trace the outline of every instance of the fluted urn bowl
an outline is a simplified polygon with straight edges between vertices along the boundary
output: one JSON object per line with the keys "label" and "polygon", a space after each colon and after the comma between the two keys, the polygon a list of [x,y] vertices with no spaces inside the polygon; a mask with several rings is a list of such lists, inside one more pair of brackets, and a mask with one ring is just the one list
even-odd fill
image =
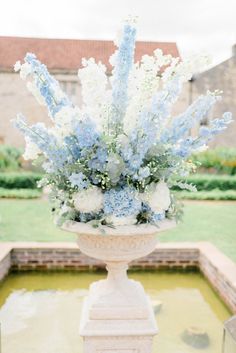
{"label": "fluted urn bowl", "polygon": [[175,226],[175,222],[167,219],[161,221],[158,227],[153,225],[147,224],[124,226],[119,226],[115,228],[104,226],[101,228],[94,228],[91,224],[71,221],[67,221],[63,226],[63,229],[78,234],[77,241],[80,251],[89,256],[100,260],[105,263],[108,274],[107,278],[94,283],[90,286],[89,297],[89,315],[90,319],[141,319],[150,316],[148,312],[149,308],[147,302],[147,297],[141,284],[133,280],[128,279],[127,275],[128,263],[138,258],[146,256],[155,249],[157,242],[157,234],[172,228]]}
{"label": "fluted urn bowl", "polygon": [[81,252],[89,256],[100,260],[106,263],[111,262],[124,262],[128,263],[133,260],[147,255],[155,249],[157,242],[157,234],[172,228],[176,225],[175,221],[169,220],[165,220],[161,221],[158,227],[153,225],[147,224],[120,226],[113,228],[106,226],[99,228],[95,228],[89,224],[71,221],[67,221],[63,226],[63,229],[77,234],[78,236],[77,242]]}

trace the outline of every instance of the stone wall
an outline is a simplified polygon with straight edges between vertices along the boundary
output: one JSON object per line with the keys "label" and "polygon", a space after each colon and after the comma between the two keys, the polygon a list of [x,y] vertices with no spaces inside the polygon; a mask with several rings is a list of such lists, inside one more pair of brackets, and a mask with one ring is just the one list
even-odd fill
{"label": "stone wall", "polygon": [[215,138],[211,143],[212,148],[218,145],[228,147],[236,147],[236,79],[235,81],[236,73],[236,56],[234,55],[233,57],[206,71],[199,75],[197,75],[194,81],[192,81],[191,95],[190,100],[191,101],[195,100],[198,96],[207,92],[207,90],[214,91],[217,89],[223,91],[222,96],[222,100],[218,102],[208,116],[207,119],[209,121],[213,118],[217,118],[221,117],[223,113],[227,111],[231,111],[233,115],[234,121],[227,130]]}
{"label": "stone wall", "polygon": [[[199,268],[223,300],[234,313],[236,313],[236,264],[224,255],[210,243],[203,242],[201,243],[164,243],[158,244],[156,250],[151,254],[145,257],[132,262],[130,268],[135,269],[190,269]],[[4,278],[11,269],[17,271],[46,270],[74,270],[79,271],[104,268],[104,264],[81,253],[76,244],[72,243],[2,243],[0,251],[0,281]]]}

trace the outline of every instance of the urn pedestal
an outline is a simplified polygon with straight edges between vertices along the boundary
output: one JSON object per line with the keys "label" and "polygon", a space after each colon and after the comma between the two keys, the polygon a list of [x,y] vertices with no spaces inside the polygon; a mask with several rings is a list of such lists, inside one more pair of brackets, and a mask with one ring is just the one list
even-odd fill
{"label": "urn pedestal", "polygon": [[157,241],[157,233],[171,228],[175,226],[175,221],[163,220],[158,228],[152,225],[124,226],[120,226],[115,229],[104,226],[102,230],[94,228],[88,224],[73,222],[66,222],[63,228],[67,230],[78,234],[78,246],[83,253],[91,257],[101,260],[105,263],[108,274],[106,279],[95,282],[91,284],[88,297],[84,301],[80,327],[80,335],[83,337],[84,343],[83,353],[151,353],[153,337],[157,334],[158,330],[151,303],[142,286],[139,282],[129,279],[127,275],[128,263],[138,258],[146,256],[155,249]]}

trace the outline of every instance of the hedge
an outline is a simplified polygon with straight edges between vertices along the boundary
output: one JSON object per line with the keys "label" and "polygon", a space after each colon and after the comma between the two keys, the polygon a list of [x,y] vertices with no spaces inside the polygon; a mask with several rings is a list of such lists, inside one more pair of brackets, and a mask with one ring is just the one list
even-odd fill
{"label": "hedge", "polygon": [[200,164],[199,169],[199,170],[204,169],[206,170],[211,169],[211,170],[216,172],[217,173],[221,173],[233,175],[236,174],[236,148],[227,148],[219,147],[214,149],[210,149],[200,153],[194,154],[191,156],[191,160],[195,163]]}
{"label": "hedge", "polygon": [[10,189],[0,188],[0,198],[10,198],[25,199],[29,199],[38,198],[42,195],[42,191],[37,189]]}
{"label": "hedge", "polygon": [[21,161],[22,149],[11,146],[5,145],[0,145],[0,171],[11,170],[18,170],[21,166]]}
{"label": "hedge", "polygon": [[[236,175],[234,176],[227,175],[205,174],[193,174],[195,175],[191,175],[183,181],[196,186],[198,191],[208,191],[216,189],[223,190],[221,191],[228,190],[236,190]],[[181,190],[176,186],[172,188],[175,190]]]}
{"label": "hedge", "polygon": [[0,188],[13,189],[36,189],[37,187],[37,183],[42,177],[42,175],[40,174],[33,173],[29,172],[25,172],[21,173],[13,172],[15,173],[0,173]]}
{"label": "hedge", "polygon": [[236,200],[236,190],[231,190],[223,191],[218,189],[214,189],[216,190],[206,191],[191,192],[185,191],[180,191],[176,192],[176,194],[180,199],[199,200]]}

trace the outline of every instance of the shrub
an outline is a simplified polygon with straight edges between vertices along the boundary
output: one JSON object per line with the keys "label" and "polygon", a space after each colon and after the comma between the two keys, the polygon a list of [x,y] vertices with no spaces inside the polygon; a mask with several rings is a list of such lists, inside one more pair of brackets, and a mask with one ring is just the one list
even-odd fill
{"label": "shrub", "polygon": [[218,173],[223,173],[232,175],[236,174],[236,148],[226,148],[218,147],[220,148],[212,149],[197,154],[193,154],[191,157],[192,161],[198,164],[200,163],[200,168],[209,169],[214,169],[212,170]]}
{"label": "shrub", "polygon": [[[186,178],[184,181],[188,182],[187,183],[195,185],[200,192],[202,190],[207,191],[216,189],[223,190],[230,190],[228,189],[236,190],[236,175],[234,176],[226,175],[204,174],[193,174]],[[179,190],[179,187],[174,186],[176,187],[172,188],[175,190]]]}
{"label": "shrub", "polygon": [[27,199],[31,199],[40,197],[42,193],[41,190],[33,189],[10,189],[0,188],[0,198],[12,198]]}
{"label": "shrub", "polygon": [[17,172],[11,173],[0,173],[0,186],[1,188],[12,189],[36,189],[37,187],[37,182],[43,177],[41,176],[43,175],[29,172],[22,172],[24,173]]}
{"label": "shrub", "polygon": [[22,150],[18,148],[11,146],[4,145],[0,145],[0,171],[9,170],[16,170],[20,168],[21,166],[21,160],[20,158],[22,154]]}

